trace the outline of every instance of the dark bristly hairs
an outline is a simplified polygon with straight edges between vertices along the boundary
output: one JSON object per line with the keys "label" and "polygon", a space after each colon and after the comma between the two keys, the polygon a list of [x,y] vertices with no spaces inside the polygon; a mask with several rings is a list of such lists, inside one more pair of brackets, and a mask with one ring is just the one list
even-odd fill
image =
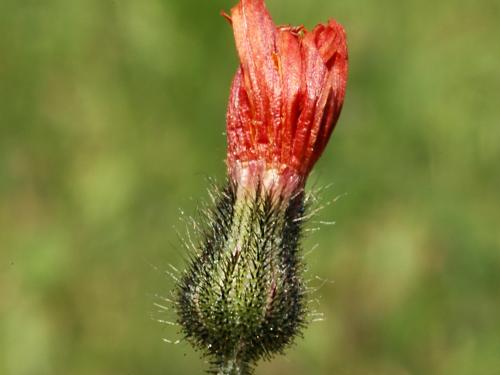
{"label": "dark bristly hairs", "polygon": [[274,354],[282,352],[300,332],[306,321],[306,288],[302,279],[303,266],[300,248],[304,213],[307,200],[303,191],[290,198],[276,196],[260,188],[252,198],[238,204],[235,185],[229,183],[215,194],[215,206],[206,212],[198,252],[191,254],[188,266],[177,284],[177,303],[178,321],[187,340],[211,358],[216,373],[222,368],[226,369],[228,374],[249,374],[254,364],[260,359],[270,359]]}

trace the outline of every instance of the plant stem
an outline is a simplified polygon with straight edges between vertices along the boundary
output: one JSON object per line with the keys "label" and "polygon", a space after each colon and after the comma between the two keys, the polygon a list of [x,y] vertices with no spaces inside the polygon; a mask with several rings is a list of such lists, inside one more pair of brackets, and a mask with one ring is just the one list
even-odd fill
{"label": "plant stem", "polygon": [[247,375],[251,373],[249,364],[243,362],[236,357],[222,361],[218,370],[217,375]]}

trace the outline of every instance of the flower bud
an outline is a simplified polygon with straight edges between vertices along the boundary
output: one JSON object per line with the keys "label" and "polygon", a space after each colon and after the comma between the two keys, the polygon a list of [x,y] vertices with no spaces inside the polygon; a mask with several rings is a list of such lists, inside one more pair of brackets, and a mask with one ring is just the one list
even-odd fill
{"label": "flower bud", "polygon": [[347,47],[343,28],[333,20],[308,32],[304,27],[275,26],[262,0],[241,0],[227,17],[232,23],[240,65],[232,84],[227,114],[227,151],[228,186],[216,194],[215,205],[208,213],[199,245],[178,285],[176,306],[183,333],[188,340],[210,357],[217,374],[249,374],[259,359],[270,358],[290,345],[306,323],[306,288],[302,278],[303,263],[299,248],[307,198],[304,187],[307,177],[326,146],[340,114],[344,97],[347,74]]}

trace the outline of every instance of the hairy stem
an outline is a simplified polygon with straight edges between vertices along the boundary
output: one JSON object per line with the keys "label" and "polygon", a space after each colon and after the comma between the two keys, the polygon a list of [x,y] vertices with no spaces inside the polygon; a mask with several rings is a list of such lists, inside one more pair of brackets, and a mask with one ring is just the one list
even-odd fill
{"label": "hairy stem", "polygon": [[251,370],[248,364],[242,361],[236,357],[232,357],[234,358],[227,359],[220,363],[219,367],[217,371],[217,375],[247,375],[251,374]]}

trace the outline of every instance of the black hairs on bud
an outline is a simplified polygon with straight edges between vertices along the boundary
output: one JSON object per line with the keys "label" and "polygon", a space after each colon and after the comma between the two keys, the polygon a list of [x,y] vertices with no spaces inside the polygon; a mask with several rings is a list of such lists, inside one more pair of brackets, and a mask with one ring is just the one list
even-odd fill
{"label": "black hairs on bud", "polygon": [[217,192],[214,200],[215,206],[208,210],[203,226],[202,237],[196,253],[192,254],[188,265],[177,285],[177,304],[178,322],[186,339],[210,358],[217,374],[251,374],[254,365],[261,359],[270,359],[274,354],[281,353],[300,333],[306,322],[306,288],[302,278],[303,269],[302,258],[299,250],[305,207],[305,195],[301,193],[289,198],[275,196],[259,188],[255,194],[238,197],[235,185],[229,184],[222,190]]}

